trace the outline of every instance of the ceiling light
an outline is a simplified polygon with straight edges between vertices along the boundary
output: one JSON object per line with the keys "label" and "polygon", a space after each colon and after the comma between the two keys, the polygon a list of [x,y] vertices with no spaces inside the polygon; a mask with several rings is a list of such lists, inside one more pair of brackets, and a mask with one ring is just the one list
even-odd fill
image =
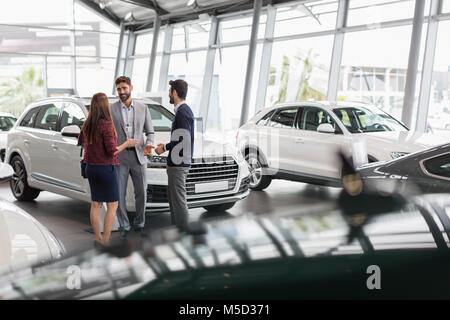
{"label": "ceiling light", "polygon": [[131,11],[125,15],[124,19],[125,21],[129,21],[134,20],[134,17],[132,12]]}
{"label": "ceiling light", "polygon": [[196,4],[196,0],[188,0],[187,2],[187,6],[194,6],[192,5]]}
{"label": "ceiling light", "polygon": [[99,2],[98,4],[101,10],[102,9],[103,10],[106,6],[107,5],[103,2]]}

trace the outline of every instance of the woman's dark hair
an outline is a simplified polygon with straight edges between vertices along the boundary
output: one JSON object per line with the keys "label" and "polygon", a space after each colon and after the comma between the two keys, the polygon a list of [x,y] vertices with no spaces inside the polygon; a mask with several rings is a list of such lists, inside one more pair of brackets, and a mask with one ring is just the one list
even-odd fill
{"label": "woman's dark hair", "polygon": [[172,94],[173,90],[176,90],[177,93],[179,98],[184,100],[186,98],[188,89],[188,85],[186,81],[179,79],[175,80],[170,80],[169,83],[170,87],[171,85],[170,91]]}
{"label": "woman's dark hair", "polygon": [[88,117],[84,123],[82,129],[83,134],[88,144],[91,144],[95,142],[96,131],[98,128],[98,124],[101,119],[108,121],[111,121],[116,135],[117,137],[117,133],[113,123],[112,118],[110,106],[107,96],[103,93],[95,93],[91,100]]}

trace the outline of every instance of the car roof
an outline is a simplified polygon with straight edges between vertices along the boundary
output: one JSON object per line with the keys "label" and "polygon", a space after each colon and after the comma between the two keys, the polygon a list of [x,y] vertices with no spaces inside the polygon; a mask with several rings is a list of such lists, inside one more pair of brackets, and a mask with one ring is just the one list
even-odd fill
{"label": "car roof", "polygon": [[262,110],[267,112],[276,109],[284,107],[307,106],[314,106],[323,108],[323,109],[331,111],[333,109],[337,107],[369,107],[369,106],[373,107],[373,105],[367,104],[362,102],[354,101],[332,101],[334,102],[326,101],[294,101],[290,102],[286,102],[274,104],[273,106],[261,109]]}
{"label": "car roof", "polygon": [[15,118],[17,117],[12,114],[4,112],[0,112],[0,116],[7,117],[11,117]]}
{"label": "car roof", "polygon": [[[54,97],[49,97],[37,100],[32,103],[33,105],[37,103],[41,103],[47,101],[63,100],[66,101],[80,102],[84,105],[89,105],[92,98],[92,97],[67,96],[66,96],[58,96]],[[147,104],[152,104],[161,105],[161,104],[151,99],[147,98],[133,98],[133,100],[139,101],[139,102]],[[115,96],[108,96],[108,100],[111,102],[116,102],[119,98]]]}

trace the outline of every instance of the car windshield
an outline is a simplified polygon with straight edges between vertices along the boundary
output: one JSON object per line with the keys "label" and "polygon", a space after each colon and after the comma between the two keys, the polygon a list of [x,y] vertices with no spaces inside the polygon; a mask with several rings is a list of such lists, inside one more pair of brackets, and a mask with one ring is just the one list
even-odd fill
{"label": "car windshield", "polygon": [[392,117],[378,108],[366,106],[360,106],[356,107],[342,107],[333,109],[333,111],[338,117],[347,129],[352,133],[382,132],[385,131],[406,131],[409,129]]}
{"label": "car windshield", "polygon": [[[174,115],[163,107],[159,105],[153,104],[145,104],[147,105],[149,109],[152,122],[155,132],[171,131],[172,122],[174,118]],[[86,105],[86,107],[89,111],[89,105]]]}
{"label": "car windshield", "polygon": [[0,131],[9,131],[14,125],[17,119],[7,116],[0,116]]}

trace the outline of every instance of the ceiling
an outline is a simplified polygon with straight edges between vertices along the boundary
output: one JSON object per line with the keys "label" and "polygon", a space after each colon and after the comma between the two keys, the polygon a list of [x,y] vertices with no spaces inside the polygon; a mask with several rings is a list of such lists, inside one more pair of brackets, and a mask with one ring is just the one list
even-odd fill
{"label": "ceiling", "polygon": [[[101,14],[106,18],[116,24],[125,23],[127,29],[133,30],[137,30],[149,28],[153,27],[153,21],[156,14],[160,16],[162,24],[175,23],[186,21],[199,19],[200,14],[217,15],[253,9],[254,0],[76,0],[93,10]],[[290,2],[301,2],[290,0],[263,0],[263,7],[269,4],[273,5]]]}

